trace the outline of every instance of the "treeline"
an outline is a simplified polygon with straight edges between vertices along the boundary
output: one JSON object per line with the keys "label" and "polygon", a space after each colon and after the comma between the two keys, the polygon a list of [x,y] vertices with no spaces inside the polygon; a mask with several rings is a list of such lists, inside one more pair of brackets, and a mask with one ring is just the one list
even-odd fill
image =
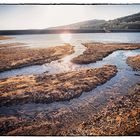
{"label": "treeline", "polygon": [[6,30],[0,31],[0,35],[16,35],[31,34],[53,34],[68,33],[99,33],[114,32],[140,32],[140,29],[122,29],[106,30],[102,30],[86,29],[72,29],[74,30],[67,29],[61,30],[63,29],[59,30],[58,29],[54,30]]}
{"label": "treeline", "polygon": [[[90,28],[96,29],[100,29],[100,30],[104,29],[109,30],[115,30],[130,29],[138,29],[139,31],[140,27],[140,13],[136,13],[138,14],[134,14],[129,16],[119,18],[112,20],[107,21],[103,23],[96,25],[92,24],[94,25],[90,25],[90,27]],[[85,28],[88,28],[89,26],[87,27]],[[82,27],[81,28],[82,30]]]}

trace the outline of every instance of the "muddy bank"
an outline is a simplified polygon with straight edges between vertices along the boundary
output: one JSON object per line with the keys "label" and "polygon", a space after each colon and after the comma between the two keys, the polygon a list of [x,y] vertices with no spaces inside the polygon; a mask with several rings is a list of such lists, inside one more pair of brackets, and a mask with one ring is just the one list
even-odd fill
{"label": "muddy bank", "polygon": [[0,36],[0,40],[3,40],[12,39],[12,37],[4,36]]}
{"label": "muddy bank", "polygon": [[60,59],[67,55],[71,54],[75,51],[74,50],[73,46],[69,45],[70,44],[66,44],[63,46],[59,46],[47,48],[30,48],[18,46],[13,48],[9,47],[4,49],[4,48],[0,50],[0,61],[1,59],[0,66],[0,71],[3,71],[11,69],[23,67],[27,66],[40,64],[49,63],[52,61]]}
{"label": "muddy bank", "polygon": [[60,135],[110,135],[140,135],[140,107],[139,109],[140,101],[140,83],[137,84],[128,90],[128,95],[115,97],[116,96],[111,96],[106,103],[102,105],[96,110],[96,107],[94,113],[88,116],[87,114],[87,119],[81,122],[73,123],[66,128],[65,129],[61,129],[55,134]]}
{"label": "muddy bank", "polygon": [[112,77],[117,73],[117,69],[116,66],[110,65],[106,65],[100,68],[90,69],[89,69],[64,73],[57,74],[53,75],[44,74],[33,76],[19,76],[11,78],[0,80],[0,105],[9,105],[14,104],[31,102],[40,103],[50,103],[56,101],[69,100],[76,97],[80,96],[84,91],[89,91],[93,89],[97,86],[104,83]]}
{"label": "muddy bank", "polygon": [[129,57],[128,56],[126,63],[127,61],[127,64],[133,68],[135,70],[140,70],[140,55],[135,55],[137,56]]}
{"label": "muddy bank", "polygon": [[60,108],[60,109],[50,113],[50,115],[45,113],[46,112],[38,112],[34,118],[29,119],[16,116],[17,117],[13,116],[6,117],[2,116],[0,117],[1,135],[95,135],[140,135],[140,107],[139,109],[140,101],[140,84],[138,83],[130,88],[127,95],[121,96],[114,95],[108,96],[103,103],[96,106],[94,102],[99,102],[97,96],[92,104],[87,102],[86,104],[81,104],[79,107],[75,108]]}
{"label": "muddy bank", "polygon": [[86,44],[82,44],[88,49],[85,50],[83,54],[76,57],[71,60],[73,63],[82,64],[87,64],[95,62],[99,60],[101,60],[105,57],[112,53],[113,51],[120,50],[127,50],[140,49],[140,44],[119,43],[115,44],[114,42],[114,44],[110,43],[111,44],[107,43],[106,44],[104,43],[84,43]]}
{"label": "muddy bank", "polygon": [[0,44],[0,49],[6,49],[10,47],[13,47],[11,48],[16,47],[21,47],[26,44],[20,43],[10,43],[8,44]]}

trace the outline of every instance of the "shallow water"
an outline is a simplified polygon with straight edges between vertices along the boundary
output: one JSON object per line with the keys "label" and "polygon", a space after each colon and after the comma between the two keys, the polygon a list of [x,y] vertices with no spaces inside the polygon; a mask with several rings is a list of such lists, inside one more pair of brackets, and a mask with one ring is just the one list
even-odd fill
{"label": "shallow water", "polygon": [[[104,84],[99,86],[93,90],[89,92],[83,92],[81,96],[77,98],[71,99],[70,101],[56,102],[49,104],[40,104],[30,103],[22,105],[13,105],[9,107],[4,107],[6,106],[0,107],[0,115],[18,115],[24,117],[29,117],[29,118],[34,116],[38,113],[43,112],[46,114],[47,114],[54,111],[58,110],[61,108],[63,108],[67,110],[69,108],[77,108],[82,105],[85,104],[92,104],[95,96],[97,95],[108,94],[127,94],[128,88],[135,84],[136,83],[140,82],[140,79],[138,75],[140,75],[140,71],[133,71],[131,67],[129,67],[126,63],[126,58],[129,56],[133,56],[139,54],[140,54],[140,49],[138,50],[127,51],[121,50],[114,52],[105,58],[101,61],[98,61],[95,63],[90,64],[86,65],[77,65],[76,69],[90,68],[99,67],[103,66],[105,64],[112,64],[117,66],[118,72],[116,76],[115,76]],[[100,103],[102,102],[102,98],[99,102]]]}
{"label": "shallow water", "polygon": [[77,33],[75,34],[71,34],[71,37],[68,36],[67,40],[60,35],[62,34],[50,34],[26,35],[12,35],[13,39],[6,40],[0,41],[2,43],[11,43],[16,42],[25,43],[27,46],[32,47],[47,47],[59,45],[66,43],[86,42],[108,42],[125,43],[140,43],[140,41],[139,36],[140,38],[140,33]]}
{"label": "shallow water", "polygon": [[[13,36],[11,37],[15,37],[15,38],[8,40],[4,40],[3,43],[12,43],[17,42],[24,43],[27,45],[25,46],[34,47],[47,47],[59,45],[65,44],[64,43],[69,43],[74,46],[75,51],[76,52],[72,54],[67,56],[60,60],[55,61],[41,65],[35,65],[21,68],[10,70],[3,72],[0,73],[0,79],[13,76],[20,75],[40,74],[45,72],[54,73],[67,72],[65,71],[78,70],[79,68],[88,67],[93,67],[93,64],[80,66],[72,63],[69,61],[73,58],[81,54],[85,51],[85,47],[80,43],[91,42],[102,42],[125,43],[140,43],[140,38],[139,40],[140,33],[86,33],[82,34],[71,34],[70,38],[68,35],[68,39],[67,42],[65,40],[65,38],[62,38],[61,34],[55,34],[35,35],[23,35]],[[96,63],[94,66],[100,65]],[[114,52],[112,56],[116,55]],[[120,53],[116,56],[119,57]],[[66,35],[66,39],[67,39],[67,33]]]}
{"label": "shallow water", "polygon": [[[52,63],[41,65],[27,67],[13,70],[0,73],[0,78],[8,77],[16,75],[25,74],[36,74],[41,73],[47,71],[50,73],[56,73],[72,70],[78,70],[86,68],[90,68],[101,67],[106,64],[112,64],[117,66],[118,71],[117,75],[112,78],[104,84],[99,86],[93,90],[89,92],[83,92],[81,96],[77,98],[71,99],[70,101],[56,102],[49,104],[39,104],[31,103],[20,105],[14,105],[7,107],[6,106],[0,107],[0,115],[14,115],[22,117],[31,118],[35,116],[40,113],[40,112],[45,114],[44,115],[52,116],[52,112],[57,111],[61,108],[61,109],[70,110],[87,104],[94,105],[94,97],[99,96],[103,97],[98,101],[98,105],[102,103],[104,99],[104,96],[109,95],[115,94],[118,95],[122,95],[127,94],[128,88],[135,84],[135,83],[140,82],[140,71],[133,71],[131,67],[129,67],[126,63],[126,58],[129,56],[133,56],[139,54],[140,54],[140,49],[138,50],[122,50],[116,51],[106,57],[102,60],[95,63],[93,63],[85,65],[77,65],[70,62],[71,59],[76,56],[82,53],[85,49],[80,40],[78,40],[71,45],[75,45],[75,50],[76,50],[74,54],[67,56],[61,60],[52,62]],[[136,36],[137,40],[137,42],[132,36],[135,34],[129,33],[129,35],[125,34],[119,35],[122,33],[116,34],[115,33],[115,37],[111,36],[112,33],[108,33],[110,34],[106,34],[107,38],[103,38],[102,41],[107,41],[110,35],[110,37],[116,39],[112,42],[119,40],[118,42],[125,41],[122,43],[140,43],[140,41]],[[97,37],[96,42],[100,39]],[[123,40],[124,38],[128,39],[128,42],[127,40]],[[117,39],[120,37],[121,39],[121,40]],[[129,39],[130,35],[132,38]],[[139,33],[136,35],[140,35]],[[123,35],[124,37],[121,38]],[[97,35],[92,35],[95,36]],[[84,42],[82,39],[81,40]],[[94,41],[96,40],[91,40]]]}

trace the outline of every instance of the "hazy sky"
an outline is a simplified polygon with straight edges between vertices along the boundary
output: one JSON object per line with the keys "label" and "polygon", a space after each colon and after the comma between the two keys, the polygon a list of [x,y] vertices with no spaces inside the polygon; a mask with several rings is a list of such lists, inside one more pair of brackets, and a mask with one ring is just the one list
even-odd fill
{"label": "hazy sky", "polygon": [[103,19],[107,20],[114,19],[119,17],[128,15],[140,12],[140,5],[0,5],[0,30],[19,29],[38,29],[61,25],[69,24],[81,21],[93,19]]}

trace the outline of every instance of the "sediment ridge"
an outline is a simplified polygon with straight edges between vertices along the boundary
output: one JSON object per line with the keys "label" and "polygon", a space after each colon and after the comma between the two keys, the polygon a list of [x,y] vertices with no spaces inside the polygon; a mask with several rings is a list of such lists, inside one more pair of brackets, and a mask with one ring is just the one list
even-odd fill
{"label": "sediment ridge", "polygon": [[88,136],[86,135],[96,136],[127,135],[139,135],[140,133],[140,116],[139,118],[140,111],[139,106],[140,100],[139,102],[140,96],[140,85],[139,83],[135,85],[128,89],[128,94],[123,96],[123,95],[119,96],[113,95],[106,98],[105,99],[106,101],[101,103],[97,106],[93,105],[97,102],[98,102],[98,97],[95,98],[95,101],[91,103],[87,103],[77,108],[73,108],[66,109],[62,108],[56,111],[52,112],[51,117],[50,117],[46,114],[40,113],[36,114],[35,118],[27,119],[28,118],[23,118],[16,116],[6,116],[8,117],[1,116],[0,119],[0,134],[3,135],[45,135],[50,136],[54,135],[63,136],[79,136],[77,135]]}
{"label": "sediment ridge", "polygon": [[[21,45],[17,46],[17,44],[16,43],[16,47],[3,47],[0,51],[0,72],[16,68],[24,67],[34,65],[38,65],[46,63],[49,63],[55,60],[61,59],[62,58],[67,55],[72,54],[74,51],[74,47],[69,44],[65,44],[64,46],[60,46],[45,48],[37,48],[21,47]],[[10,45],[8,44],[7,44],[8,46]]]}
{"label": "sediment ridge", "polygon": [[140,70],[140,55],[135,55],[137,56],[128,57],[126,61],[129,66],[130,66],[135,70]]}
{"label": "sediment ridge", "polygon": [[18,76],[11,78],[4,79],[0,80],[0,106],[7,105],[17,104],[30,102],[39,103],[50,103],[56,101],[65,101],[79,96],[84,92],[89,91],[93,89],[99,85],[104,83],[117,74],[117,70],[116,66],[112,65],[106,65],[100,68],[90,69],[88,69],[63,73],[51,75],[45,74],[38,75],[22,76]]}
{"label": "sediment ridge", "polygon": [[76,57],[71,60],[73,63],[80,64],[86,64],[93,63],[97,61],[102,60],[102,59],[115,51],[120,50],[129,50],[140,49],[140,44],[136,44],[122,43],[115,43],[117,44],[113,43],[84,43],[86,44],[82,44],[86,47],[86,49],[83,54],[80,55]]}

